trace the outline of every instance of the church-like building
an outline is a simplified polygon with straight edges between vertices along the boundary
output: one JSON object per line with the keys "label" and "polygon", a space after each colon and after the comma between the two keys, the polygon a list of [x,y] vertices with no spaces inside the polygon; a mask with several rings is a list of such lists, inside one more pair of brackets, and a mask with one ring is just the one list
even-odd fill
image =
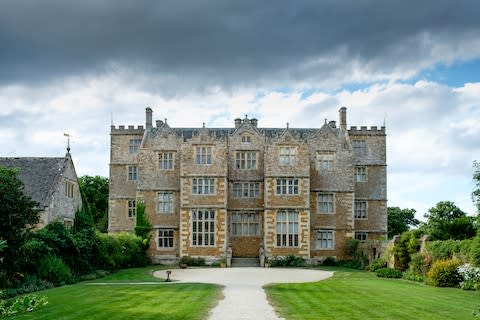
{"label": "church-like building", "polygon": [[386,140],[385,127],[347,127],[347,109],[343,106],[339,111],[339,123],[329,121],[316,128],[265,128],[258,127],[258,119],[235,119],[232,128],[173,128],[165,121],[157,120],[153,127],[151,108],[146,108],[146,126],[111,126],[110,196],[109,201],[109,232],[132,231],[135,225],[136,203],[142,201],[149,219],[154,228],[149,252],[153,262],[176,262],[181,256],[202,257],[209,261],[216,261],[226,258],[228,251],[235,257],[257,257],[262,246],[266,257],[293,255],[316,261],[332,256],[339,259],[348,257],[347,246],[349,239],[368,240],[378,239],[387,235],[386,160]]}

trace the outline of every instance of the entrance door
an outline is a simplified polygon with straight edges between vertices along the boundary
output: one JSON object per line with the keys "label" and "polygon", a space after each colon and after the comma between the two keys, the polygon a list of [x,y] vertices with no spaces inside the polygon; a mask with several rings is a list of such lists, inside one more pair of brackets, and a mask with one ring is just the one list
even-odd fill
{"label": "entrance door", "polygon": [[259,252],[260,244],[262,240],[261,231],[261,220],[259,212],[232,212],[230,218],[230,239],[232,246],[232,256],[237,257],[259,257]]}

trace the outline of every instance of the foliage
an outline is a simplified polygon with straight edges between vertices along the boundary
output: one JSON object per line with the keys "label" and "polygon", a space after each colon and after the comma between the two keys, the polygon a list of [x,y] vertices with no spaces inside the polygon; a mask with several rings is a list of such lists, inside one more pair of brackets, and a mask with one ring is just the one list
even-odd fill
{"label": "foliage", "polygon": [[146,207],[143,201],[136,201],[136,225],[134,229],[137,236],[141,238],[144,246],[145,250],[149,247],[152,229],[152,225],[149,220],[145,212]]}
{"label": "foliage", "polygon": [[335,266],[337,265],[337,261],[336,261],[335,257],[334,257],[331,256],[327,257],[323,260],[321,264],[324,266]]}
{"label": "foliage", "polygon": [[473,239],[470,248],[470,260],[473,265],[480,266],[480,227],[477,232],[477,236]]}
{"label": "foliage", "polygon": [[383,258],[380,258],[373,260],[366,268],[367,271],[371,271],[374,272],[379,269],[387,267],[387,261]]}
{"label": "foliage", "polygon": [[457,270],[461,277],[462,277],[462,281],[460,283],[460,287],[465,290],[480,290],[480,267],[473,267],[469,264],[465,264],[458,267]]}
{"label": "foliage", "polygon": [[420,243],[419,238],[421,234],[418,230],[412,230],[403,233],[400,238],[399,242],[395,245],[393,249],[393,253],[395,258],[398,263],[398,269],[403,271],[407,269],[411,259],[411,255],[419,251],[420,247]]}
{"label": "foliage", "polygon": [[40,307],[47,305],[48,303],[47,297],[43,296],[39,296],[32,294],[30,295],[26,295],[18,298],[11,302],[0,300],[0,318],[3,318],[13,316],[19,314],[19,313],[30,312]]}
{"label": "foliage", "polygon": [[388,227],[388,238],[393,238],[394,235],[399,235],[407,231],[412,227],[418,226],[420,222],[415,216],[416,210],[414,209],[402,209],[398,207],[387,207]]}
{"label": "foliage", "polygon": [[15,288],[10,288],[3,290],[3,296],[0,296],[0,298],[10,298],[19,295],[43,290],[53,288],[54,284],[46,280],[40,279],[35,275],[30,275],[26,274],[23,279],[23,282]]}
{"label": "foliage", "polygon": [[206,265],[205,260],[204,258],[198,257],[182,256],[179,262],[179,264],[183,265],[192,266],[204,266]]}
{"label": "foliage", "polygon": [[304,258],[292,255],[288,255],[284,257],[275,257],[269,258],[268,262],[269,262],[272,267],[301,267],[305,265],[305,261]]}
{"label": "foliage", "polygon": [[470,262],[471,248],[473,244],[473,240],[445,240],[443,241],[435,241],[427,242],[426,247],[428,253],[433,261],[450,259],[454,258],[458,259],[463,262]]}
{"label": "foliage", "polygon": [[80,189],[82,196],[83,205],[92,216],[94,227],[101,232],[107,232],[108,222],[108,209],[109,187],[109,182],[108,178],[97,176],[91,176],[85,175],[78,179]]}
{"label": "foliage", "polygon": [[475,227],[474,218],[470,217],[452,202],[450,201],[442,201],[437,203],[435,207],[430,208],[427,214],[424,215],[428,220],[426,224],[422,225],[421,229],[430,236],[432,240],[442,240],[453,239],[458,240],[469,239],[474,236],[476,231]]}
{"label": "foliage", "polygon": [[48,281],[56,285],[61,285],[68,284],[73,282],[73,278],[70,267],[59,257],[51,254],[48,254],[40,260],[38,267],[38,273],[39,277]]}
{"label": "foliage", "polygon": [[92,272],[96,267],[96,257],[98,256],[98,252],[95,229],[90,212],[85,207],[75,213],[74,224],[72,228],[72,236],[79,255],[76,256],[74,269],[76,273],[83,274]]}
{"label": "foliage", "polygon": [[472,199],[476,205],[477,207],[477,211],[479,215],[477,218],[480,219],[480,162],[474,160],[473,164],[474,170],[473,179],[475,186],[474,185],[474,190],[472,193]]}
{"label": "foliage", "polygon": [[346,259],[348,260],[341,260],[337,261],[337,266],[347,268],[353,269],[362,270],[364,269],[364,265],[362,261],[356,260]]}
{"label": "foliage", "polygon": [[39,222],[39,213],[34,209],[37,204],[23,193],[23,183],[18,177],[18,170],[5,168],[0,165],[0,239],[7,242],[9,245],[4,247],[0,254],[0,287],[11,285],[14,278],[14,274],[20,270],[22,261],[20,251],[26,239],[31,228]]}
{"label": "foliage", "polygon": [[410,269],[409,269],[404,272],[402,278],[406,280],[418,282],[423,282],[425,281],[425,277],[421,274],[417,273]]}
{"label": "foliage", "polygon": [[430,269],[427,273],[427,283],[434,286],[439,287],[458,287],[462,279],[462,278],[457,269],[461,264],[459,260],[455,259],[451,259],[447,260],[440,260],[433,262],[433,263]]}
{"label": "foliage", "polygon": [[380,268],[376,270],[376,273],[377,277],[386,278],[402,278],[403,274],[401,271],[395,269],[389,268]]}
{"label": "foliage", "polygon": [[148,258],[144,250],[141,238],[140,238],[130,233],[123,232],[125,233],[107,234],[97,233],[98,258],[97,262],[97,266],[106,270],[117,270],[123,268],[145,266],[148,262]]}

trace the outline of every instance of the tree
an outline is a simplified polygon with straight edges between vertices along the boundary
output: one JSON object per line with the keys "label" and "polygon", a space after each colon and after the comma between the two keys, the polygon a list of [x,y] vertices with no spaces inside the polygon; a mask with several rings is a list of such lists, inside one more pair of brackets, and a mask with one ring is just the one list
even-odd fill
{"label": "tree", "polygon": [[34,209],[37,204],[24,194],[22,181],[18,177],[18,169],[11,169],[0,166],[0,240],[6,241],[8,245],[3,248],[0,259],[0,283],[9,285],[13,279],[14,274],[20,270],[22,258],[21,249],[26,239],[29,232],[39,221],[39,213]]}
{"label": "tree", "polygon": [[473,162],[474,172],[473,178],[474,184],[474,190],[472,193],[472,199],[475,204],[476,203],[479,222],[480,224],[480,162],[476,161]]}
{"label": "tree", "polygon": [[145,251],[149,247],[152,228],[152,225],[149,220],[145,212],[145,205],[143,201],[138,200],[136,203],[136,225],[134,229],[136,235],[141,238]]}
{"label": "tree", "polygon": [[427,223],[422,226],[422,229],[434,240],[444,240],[451,239],[458,240],[469,239],[475,236],[476,231],[473,217],[470,217],[452,202],[450,201],[442,201],[437,203],[435,207],[429,209],[428,213],[423,216],[428,219]]}
{"label": "tree", "polygon": [[388,237],[392,239],[394,235],[399,235],[407,231],[412,227],[418,226],[421,222],[415,218],[416,209],[401,209],[398,207],[387,207],[388,227]]}
{"label": "tree", "polygon": [[108,224],[108,210],[109,188],[109,183],[108,178],[97,176],[90,176],[86,175],[79,178],[79,184],[82,195],[83,205],[88,207],[88,210],[91,214],[95,228],[101,232],[107,232]]}

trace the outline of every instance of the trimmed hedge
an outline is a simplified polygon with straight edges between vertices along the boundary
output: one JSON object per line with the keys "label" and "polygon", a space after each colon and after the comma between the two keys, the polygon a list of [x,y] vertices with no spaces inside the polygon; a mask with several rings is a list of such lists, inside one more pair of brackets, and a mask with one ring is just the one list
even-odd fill
{"label": "trimmed hedge", "polygon": [[474,243],[474,240],[445,240],[443,241],[436,241],[428,242],[426,246],[427,250],[433,261],[441,260],[454,259],[458,259],[463,262],[471,262],[472,258],[472,247]]}
{"label": "trimmed hedge", "polygon": [[377,277],[388,278],[402,278],[403,274],[400,270],[398,270],[390,268],[381,268],[377,270],[376,269],[376,273]]}

